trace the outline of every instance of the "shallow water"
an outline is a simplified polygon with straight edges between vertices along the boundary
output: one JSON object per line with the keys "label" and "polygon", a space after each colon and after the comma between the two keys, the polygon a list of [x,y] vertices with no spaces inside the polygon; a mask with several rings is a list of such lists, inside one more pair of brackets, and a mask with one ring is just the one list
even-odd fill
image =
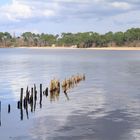
{"label": "shallow water", "polygon": [[[1,114],[0,139],[7,140],[82,140],[140,140],[140,59],[140,51],[109,51],[81,50],[37,49],[17,49],[0,49],[0,90]],[[60,94],[59,100],[50,103],[50,98],[43,97],[42,108],[40,108],[39,102],[37,100],[36,111],[32,112],[28,111],[28,115],[26,114],[26,110],[23,110],[23,118],[21,121],[21,110],[17,109],[17,102],[19,99],[20,93],[20,89],[22,86],[26,90],[27,85],[31,87],[35,83],[39,90],[39,84],[42,83],[44,88],[49,85],[50,80],[55,77],[61,80],[77,73],[86,73],[86,80],[81,82],[78,86],[72,89],[68,92],[69,100],[66,97],[62,91]],[[11,106],[11,111],[8,115],[7,108],[9,103]]]}

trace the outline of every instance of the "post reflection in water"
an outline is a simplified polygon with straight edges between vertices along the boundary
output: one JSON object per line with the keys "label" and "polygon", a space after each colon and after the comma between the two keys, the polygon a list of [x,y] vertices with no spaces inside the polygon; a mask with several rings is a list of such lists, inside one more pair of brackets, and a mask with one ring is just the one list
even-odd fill
{"label": "post reflection in water", "polygon": [[56,101],[60,101],[59,100],[60,91],[58,90],[54,91],[50,91],[50,102]]}
{"label": "post reflection in water", "polygon": [[67,92],[64,92],[64,94],[68,101],[69,100],[70,100],[68,95]]}
{"label": "post reflection in water", "polygon": [[29,119],[28,110],[28,106],[26,109],[26,113],[27,119]]}
{"label": "post reflection in water", "polygon": [[20,112],[20,116],[22,117],[20,117],[22,121],[23,119],[23,108],[21,106]]}

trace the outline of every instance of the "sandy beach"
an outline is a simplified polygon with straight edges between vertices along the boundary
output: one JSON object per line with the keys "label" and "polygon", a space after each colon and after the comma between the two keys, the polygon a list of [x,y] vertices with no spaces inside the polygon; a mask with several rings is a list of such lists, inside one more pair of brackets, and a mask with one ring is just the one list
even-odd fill
{"label": "sandy beach", "polygon": [[109,47],[95,48],[80,48],[66,47],[20,47],[18,48],[23,48],[36,49],[78,49],[91,50],[140,50],[140,47]]}
{"label": "sandy beach", "polygon": [[105,47],[101,48],[88,48],[86,49],[93,50],[140,50],[140,47]]}

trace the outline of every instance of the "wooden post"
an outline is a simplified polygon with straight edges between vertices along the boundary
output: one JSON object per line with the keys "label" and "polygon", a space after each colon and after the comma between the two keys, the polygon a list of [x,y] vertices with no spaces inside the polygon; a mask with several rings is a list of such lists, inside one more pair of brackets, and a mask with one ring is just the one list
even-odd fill
{"label": "wooden post", "polygon": [[42,106],[42,84],[40,84],[40,109]]}
{"label": "wooden post", "polygon": [[21,88],[20,101],[20,107],[22,108],[23,96],[23,88]]}
{"label": "wooden post", "polygon": [[31,112],[33,112],[33,88],[31,88],[31,93],[30,102],[31,108]]}
{"label": "wooden post", "polygon": [[37,95],[36,85],[34,83],[34,113],[36,108]]}
{"label": "wooden post", "polygon": [[8,113],[10,113],[11,108],[9,103],[8,105]]}
{"label": "wooden post", "polygon": [[34,95],[36,90],[36,85],[34,83]]}
{"label": "wooden post", "polygon": [[42,97],[42,84],[40,84],[40,94]]}
{"label": "wooden post", "polygon": [[36,85],[34,83],[34,101],[38,100],[37,99],[37,94]]}
{"label": "wooden post", "polygon": [[48,86],[45,90],[45,95],[47,98],[48,94]]}
{"label": "wooden post", "polygon": [[17,104],[17,108],[20,109],[20,101],[18,101]]}
{"label": "wooden post", "polygon": [[30,102],[34,103],[33,102],[33,88],[31,88],[31,91]]}
{"label": "wooden post", "polygon": [[29,102],[30,93],[28,89],[28,85],[26,91],[26,100]]}
{"label": "wooden post", "polygon": [[23,88],[21,88],[20,100],[21,102],[23,99]]}
{"label": "wooden post", "polygon": [[24,97],[24,109],[26,109],[28,104],[27,97]]}
{"label": "wooden post", "polygon": [[57,90],[59,94],[60,92],[60,82],[58,81],[57,86]]}

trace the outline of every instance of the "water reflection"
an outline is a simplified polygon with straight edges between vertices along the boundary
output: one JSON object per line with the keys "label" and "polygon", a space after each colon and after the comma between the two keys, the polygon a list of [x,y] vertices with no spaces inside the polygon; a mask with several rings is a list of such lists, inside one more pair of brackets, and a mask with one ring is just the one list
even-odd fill
{"label": "water reflection", "polygon": [[[83,139],[92,140],[97,138],[100,140],[123,140],[125,139],[130,140],[133,138],[128,136],[128,132],[131,132],[132,126],[132,122],[129,113],[124,113],[124,110],[114,110],[116,111],[106,112],[105,116],[98,118],[89,117],[90,115],[95,116],[96,116],[96,114],[100,113],[100,111],[90,112],[84,113],[72,112],[72,114],[68,117],[66,122],[64,123],[61,121],[55,119],[55,117],[51,116],[44,117],[37,120],[36,124],[32,128],[30,132],[31,138],[41,139],[58,140],[71,140],[71,139],[75,140],[79,140]],[[74,115],[78,113],[80,115]],[[64,115],[60,116],[63,117],[63,116]]]}
{"label": "water reflection", "polygon": [[[2,109],[1,113],[2,125],[0,128],[0,139],[9,140],[10,137],[12,140],[19,139],[46,139],[50,140],[59,139],[89,139],[102,140],[106,139],[139,140],[140,136],[139,129],[140,131],[140,101],[139,87],[140,79],[140,51],[106,51],[70,50],[24,49],[14,49],[4,53],[0,49],[0,87],[1,85],[0,99],[2,101]],[[50,89],[47,89],[49,83],[55,76],[61,81],[66,78],[66,80],[69,84],[68,77],[78,72],[81,73],[86,73],[86,82],[72,88],[63,93],[65,89],[61,88],[60,92],[51,94],[55,98],[50,99]],[[36,83],[37,95],[37,101],[32,104],[28,102],[27,106],[23,101],[23,107],[15,110],[16,103],[11,104],[12,101],[18,100],[20,95],[19,88],[22,87],[25,89],[25,94],[28,84],[29,98],[31,95],[31,90],[32,86],[34,94],[34,83]],[[11,110],[9,114],[7,113],[7,109],[9,102],[11,105]],[[42,94],[40,94],[40,83],[42,83]],[[33,94],[33,100],[35,101],[35,95]],[[42,95],[42,100],[39,99]],[[25,121],[20,121],[21,118]],[[66,87],[67,90],[68,85]]]}
{"label": "water reflection", "polygon": [[70,100],[68,95],[67,92],[64,92],[65,96],[67,100]]}
{"label": "water reflection", "polygon": [[[73,115],[78,112],[74,112],[67,118],[67,122],[66,124],[55,131],[56,133],[53,139],[54,140],[60,140],[64,139],[71,140],[69,139],[78,140],[85,139],[92,140],[97,138],[100,140],[124,140],[125,134],[127,134],[131,127],[131,122],[129,122],[130,118],[128,116],[130,115],[126,113],[124,113],[124,110],[117,110],[109,112],[108,113],[107,111],[105,116],[100,118],[95,119],[88,116],[92,114],[92,116],[97,114],[95,112],[93,113],[90,112],[86,114]],[[71,128],[73,129],[68,129]]]}
{"label": "water reflection", "polygon": [[51,91],[50,94],[50,102],[59,101],[60,91],[61,90],[57,90],[55,91]]}

